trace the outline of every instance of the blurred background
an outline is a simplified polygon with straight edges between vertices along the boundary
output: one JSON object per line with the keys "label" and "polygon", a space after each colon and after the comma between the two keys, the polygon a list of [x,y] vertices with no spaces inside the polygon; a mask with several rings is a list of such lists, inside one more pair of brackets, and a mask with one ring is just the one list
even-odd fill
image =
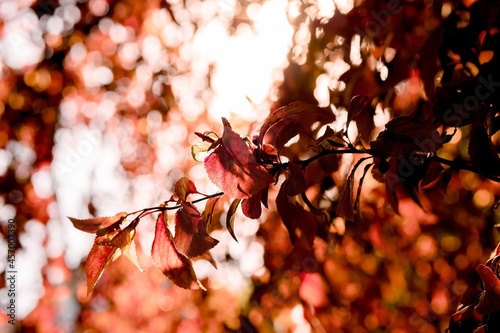
{"label": "blurred background", "polygon": [[[174,181],[187,174],[202,193],[212,194],[219,190],[207,179],[202,163],[193,162],[189,147],[200,140],[193,133],[211,130],[221,134],[221,117],[227,117],[237,133],[250,137],[258,132],[259,124],[277,107],[299,100],[332,108],[338,119],[330,126],[339,131],[347,120],[346,104],[357,94],[370,96],[370,111],[360,116],[350,128],[349,137],[361,136],[365,143],[373,140],[392,116],[409,114],[430,98],[427,82],[436,79],[442,57],[453,58],[442,42],[442,35],[467,27],[476,13],[476,1],[257,0],[143,0],[0,0],[0,216],[4,238],[0,240],[0,258],[7,257],[7,220],[15,217],[17,228],[17,332],[330,332],[443,332],[476,265],[486,260],[500,237],[492,227],[500,221],[499,212],[492,207],[500,194],[499,185],[468,172],[454,173],[446,197],[439,188],[430,188],[422,209],[409,198],[400,199],[400,216],[387,207],[383,186],[369,175],[363,188],[364,219],[347,225],[341,217],[332,217],[330,235],[316,238],[315,250],[299,252],[290,245],[287,232],[272,207],[257,220],[249,220],[239,213],[236,224],[237,244],[223,228],[211,234],[221,242],[211,251],[218,265],[217,271],[207,260],[196,260],[194,269],[209,291],[187,291],[176,287],[150,264],[149,254],[154,230],[154,218],[145,218],[139,227],[140,262],[146,273],[121,258],[107,268],[91,296],[87,297],[84,265],[94,237],[74,229],[67,216],[80,218],[103,216],[155,206],[171,197]],[[322,208],[335,207],[339,192],[354,160],[352,156],[343,156],[339,170],[330,178]],[[467,146],[460,141],[469,131],[463,128],[439,154],[450,159],[467,155]],[[3,273],[0,301],[3,312],[8,300],[5,285],[6,259],[1,259],[0,269]],[[9,317],[0,312],[1,331],[10,332]],[[459,22],[450,28],[444,24],[451,15]],[[475,62],[499,61],[495,56],[479,59]],[[475,45],[479,35],[471,36],[467,45]],[[218,215],[224,222],[225,210]]]}

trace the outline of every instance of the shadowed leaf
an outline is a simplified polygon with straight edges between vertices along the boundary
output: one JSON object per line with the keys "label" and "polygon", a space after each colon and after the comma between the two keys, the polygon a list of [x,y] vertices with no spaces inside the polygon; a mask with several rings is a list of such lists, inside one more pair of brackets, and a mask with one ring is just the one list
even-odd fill
{"label": "shadowed leaf", "polygon": [[301,166],[295,163],[291,162],[288,164],[289,174],[287,179],[286,186],[285,190],[287,195],[291,196],[300,194],[304,192],[307,188],[307,182],[303,172]]}
{"label": "shadowed leaf", "polygon": [[468,150],[473,166],[485,174],[496,176],[500,175],[500,157],[493,146],[484,126],[476,123],[477,124],[472,125]]}
{"label": "shadowed leaf", "polygon": [[308,131],[310,127],[314,122],[318,121],[323,124],[329,123],[335,120],[335,116],[330,109],[326,109],[307,103],[297,101],[276,110],[265,120],[261,128],[258,140],[260,147],[263,144],[271,144],[279,150],[291,139],[302,131]]}
{"label": "shadowed leaf", "polygon": [[234,199],[230,206],[230,207],[227,213],[226,220],[226,227],[233,238],[234,239],[238,242],[238,241],[234,233],[234,224],[235,214],[238,206],[241,201],[241,199]]}
{"label": "shadowed leaf", "polygon": [[261,199],[261,192],[259,192],[251,197],[243,200],[241,205],[243,214],[249,218],[251,219],[255,219],[259,218],[262,212]]}
{"label": "shadowed leaf", "polygon": [[175,248],[172,242],[172,236],[169,230],[165,225],[163,215],[163,213],[160,213],[156,223],[155,233],[151,253],[151,257],[154,265],[163,272],[163,274],[178,286],[185,289],[204,289],[204,288],[197,279],[190,260],[178,252]]}
{"label": "shadowed leaf", "polygon": [[316,233],[316,220],[313,214],[305,209],[300,205],[296,203],[294,198],[286,195],[287,179],[282,185],[276,199],[276,204],[278,212],[284,224],[288,231],[291,242],[295,245],[300,239],[305,247],[311,247]]}
{"label": "shadowed leaf", "polygon": [[204,253],[215,246],[219,242],[207,233],[205,223],[201,218],[201,216],[197,209],[191,203],[183,202],[180,209],[175,213],[175,236],[173,241],[176,249],[181,253],[189,257],[195,257]]}

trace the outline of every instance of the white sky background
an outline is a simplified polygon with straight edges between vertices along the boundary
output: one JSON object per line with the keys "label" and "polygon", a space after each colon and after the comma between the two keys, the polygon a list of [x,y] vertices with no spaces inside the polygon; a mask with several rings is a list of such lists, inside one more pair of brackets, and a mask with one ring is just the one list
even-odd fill
{"label": "white sky background", "polygon": [[[171,124],[158,124],[154,109],[148,117],[148,126],[158,129],[152,141],[162,139],[162,144],[156,148],[158,161],[154,171],[167,172],[174,161],[190,155],[179,148],[186,140],[187,134],[179,127],[184,119],[195,119],[206,108],[215,121],[235,114],[248,121],[264,120],[270,104],[269,95],[274,81],[281,78],[281,68],[287,65],[286,57],[292,44],[293,31],[287,20],[288,1],[284,0],[267,0],[263,5],[251,4],[247,13],[254,22],[254,28],[241,24],[233,37],[228,34],[228,26],[237,4],[234,0],[204,1],[204,7],[190,8],[191,14],[211,18],[201,25],[194,37],[189,30],[165,23],[165,9],[152,14],[152,23],[162,30],[161,39],[155,36],[139,36],[108,19],[102,20],[98,27],[108,34],[116,44],[123,66],[135,66],[137,75],[125,95],[130,104],[140,104],[147,89],[156,89],[151,75],[167,64],[161,44],[175,44],[185,39],[181,52],[183,59],[196,69],[189,75],[178,75],[171,84],[182,114],[172,117]],[[35,192],[42,197],[49,197],[55,192],[58,202],[57,207],[50,206],[50,220],[46,227],[38,221],[28,221],[28,232],[20,238],[24,248],[17,256],[21,274],[19,279],[18,318],[22,318],[32,310],[43,293],[40,269],[49,257],[56,257],[64,251],[69,268],[76,268],[92,246],[93,236],[74,229],[66,216],[85,218],[90,216],[86,204],[91,194],[99,199],[98,211],[100,215],[112,215],[120,211],[131,211],[158,204],[158,198],[168,199],[168,193],[158,189],[158,175],[144,175],[132,181],[127,180],[120,164],[120,143],[126,135],[126,126],[121,134],[106,130],[113,118],[121,91],[95,95],[94,101],[84,101],[69,97],[63,100],[60,106],[60,127],[55,136],[54,159],[50,170],[38,170],[32,175]],[[5,21],[4,34],[0,38],[0,77],[6,73],[6,69],[22,70],[37,64],[43,57],[45,45],[41,34],[48,31],[65,34],[80,19],[75,0],[59,0],[61,6],[52,17],[44,17],[41,21],[29,7],[33,1],[0,0],[0,18]],[[214,257],[223,259],[227,251],[242,264],[239,268],[221,266],[216,273],[202,263],[194,266],[200,276],[216,274],[218,283],[236,292],[248,283],[245,278],[263,264],[263,247],[254,239],[259,222],[245,221],[245,230],[238,231],[241,243],[235,243],[226,233],[216,235],[222,241],[214,250]],[[107,63],[94,54],[88,52],[83,44],[75,44],[69,53],[67,67],[79,72],[89,93],[97,92],[101,86],[114,79]],[[0,151],[0,174],[13,158],[29,160],[34,151],[29,147],[19,147],[12,144],[10,149]],[[335,7],[332,1],[320,0],[318,6],[319,15],[330,17]],[[209,95],[205,90],[209,63],[215,63],[215,70],[211,81],[213,90]],[[78,122],[76,114],[93,112],[90,127]],[[105,13],[106,7],[104,0],[92,0],[91,11]],[[344,11],[352,7],[352,1],[337,1],[337,6]],[[0,211],[11,212],[16,207],[0,204]],[[145,244],[152,241],[152,235],[146,235],[140,240]],[[141,51],[145,60],[140,63],[135,63]],[[0,253],[5,252],[6,244],[0,243]],[[42,236],[48,233],[48,242],[44,245]],[[225,278],[227,269],[231,272],[232,279]],[[5,289],[0,291],[0,299],[4,299]],[[179,133],[175,137],[166,133]],[[246,97],[250,98],[255,105],[251,104]]]}

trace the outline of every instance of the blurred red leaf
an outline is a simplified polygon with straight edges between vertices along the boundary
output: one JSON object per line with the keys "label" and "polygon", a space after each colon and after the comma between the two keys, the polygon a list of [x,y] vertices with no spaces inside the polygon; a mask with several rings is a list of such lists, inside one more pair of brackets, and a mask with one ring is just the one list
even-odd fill
{"label": "blurred red leaf", "polygon": [[164,214],[160,212],[156,224],[155,233],[151,253],[151,257],[154,265],[163,272],[163,274],[178,286],[185,289],[195,289],[204,288],[197,279],[190,260],[178,252],[175,248],[172,242],[172,236],[164,221]]}
{"label": "blurred red leaf", "polygon": [[215,246],[219,242],[210,236],[207,232],[205,223],[197,209],[191,203],[183,202],[180,209],[175,213],[175,236],[173,240],[176,250],[188,257],[195,257],[204,253]]}
{"label": "blurred red leaf", "polygon": [[273,178],[261,165],[257,163],[250,149],[243,139],[236,133],[231,128],[227,120],[223,117],[224,131],[220,145],[205,160],[205,167],[210,180],[218,186],[229,196],[233,198],[247,198],[263,189],[273,182]]}
{"label": "blurred red leaf", "polygon": [[325,306],[329,303],[326,293],[327,289],[326,285],[319,273],[304,272],[301,277],[301,283],[299,289],[299,297],[311,306],[317,308]]}

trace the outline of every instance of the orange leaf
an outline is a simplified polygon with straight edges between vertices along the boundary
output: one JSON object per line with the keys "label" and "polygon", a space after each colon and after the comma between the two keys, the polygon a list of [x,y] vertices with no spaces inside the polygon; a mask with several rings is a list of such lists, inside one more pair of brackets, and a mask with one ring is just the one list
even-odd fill
{"label": "orange leaf", "polygon": [[195,193],[199,193],[196,188],[195,184],[190,179],[186,177],[182,177],[176,182],[174,191],[177,196],[178,196],[180,200],[185,201],[187,200],[187,196],[190,194]]}
{"label": "orange leaf", "polygon": [[113,216],[105,217],[97,217],[86,219],[79,219],[68,217],[73,224],[75,228],[85,232],[92,233],[96,233],[100,228],[109,226],[117,222],[122,222],[128,214],[124,212],[120,212]]}
{"label": "orange leaf", "polygon": [[101,275],[106,265],[115,258],[115,253],[118,248],[111,246],[105,246],[94,244],[89,253],[87,257],[85,268],[85,272],[87,279],[87,296],[93,291],[94,287]]}

